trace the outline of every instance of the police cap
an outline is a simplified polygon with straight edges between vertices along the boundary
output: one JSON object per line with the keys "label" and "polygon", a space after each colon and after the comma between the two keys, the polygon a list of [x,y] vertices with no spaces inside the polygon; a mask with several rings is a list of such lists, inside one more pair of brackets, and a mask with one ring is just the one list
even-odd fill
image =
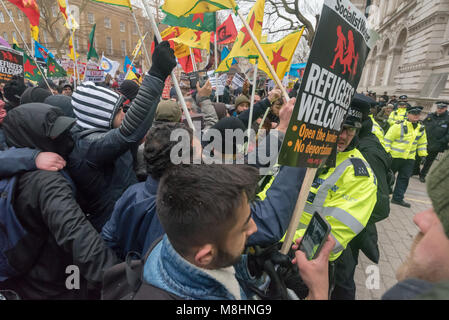
{"label": "police cap", "polygon": [[360,129],[364,120],[368,117],[369,111],[371,105],[372,99],[361,94],[356,93],[350,105],[346,119],[343,125],[345,127],[351,127],[355,128]]}
{"label": "police cap", "polygon": [[420,114],[424,108],[423,106],[410,106],[408,107],[407,108],[407,112],[411,114]]}

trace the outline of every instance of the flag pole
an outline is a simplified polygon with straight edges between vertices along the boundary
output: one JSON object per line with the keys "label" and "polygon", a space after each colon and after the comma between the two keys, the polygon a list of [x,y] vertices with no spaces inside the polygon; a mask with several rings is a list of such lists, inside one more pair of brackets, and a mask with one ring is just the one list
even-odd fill
{"label": "flag pole", "polygon": [[254,66],[254,70],[253,83],[251,98],[250,103],[250,109],[248,127],[248,141],[246,153],[248,152],[249,145],[251,138],[251,132],[253,116],[254,102],[255,92],[257,80],[258,66],[258,60],[256,60],[256,62]]}
{"label": "flag pole", "polygon": [[78,66],[77,60],[76,45],[74,37],[74,30],[71,30],[70,33],[72,41],[73,53],[74,57],[75,69],[75,78],[76,82],[75,87],[80,83],[80,80]]}
{"label": "flag pole", "polygon": [[146,62],[147,60],[148,69],[150,68],[151,64],[151,63],[147,49],[144,43],[143,37],[137,20],[134,12],[130,6],[130,10],[136,26],[137,28],[138,33],[140,38],[143,45],[143,50],[145,54]]}
{"label": "flag pole", "polygon": [[[26,50],[32,58],[38,69],[43,79],[50,91],[53,96],[53,93],[45,75],[37,62],[34,56],[34,52],[32,53],[25,40],[22,34],[16,24],[14,20],[12,14],[11,16],[3,0],[0,0],[4,9],[7,13],[10,19],[24,44]],[[30,38],[34,40],[32,35],[30,32]]]}
{"label": "flag pole", "polygon": [[195,57],[193,53],[191,48],[189,47],[191,61],[192,63],[193,69],[196,73],[197,69]]}
{"label": "flag pole", "polygon": [[262,48],[260,44],[246,20],[243,16],[240,10],[241,9],[236,9],[236,12],[243,23],[248,32],[256,47],[260,54],[260,55],[267,66],[269,70],[272,75],[274,80],[282,92],[282,93],[284,97],[287,101],[290,99],[286,90],[283,86],[282,83],[273,68]]}
{"label": "flag pole", "polygon": [[[189,126],[194,132],[196,131],[186,105],[184,98],[174,71],[172,71],[171,76],[172,76],[172,80],[179,100],[185,116]],[[143,0],[141,0],[147,14],[150,19],[151,26],[153,30],[154,34],[156,38],[159,43],[162,42],[162,39],[155,20],[154,16],[150,10],[149,11],[148,4]]]}
{"label": "flag pole", "polygon": [[[217,39],[217,29],[216,27],[214,34],[214,54],[215,66],[215,70],[217,70],[218,66],[218,56]],[[219,100],[217,88],[216,89],[215,91],[216,101],[218,104]],[[217,73],[215,71],[215,77],[218,84],[218,82]],[[216,21],[216,13],[215,15],[215,23]]]}

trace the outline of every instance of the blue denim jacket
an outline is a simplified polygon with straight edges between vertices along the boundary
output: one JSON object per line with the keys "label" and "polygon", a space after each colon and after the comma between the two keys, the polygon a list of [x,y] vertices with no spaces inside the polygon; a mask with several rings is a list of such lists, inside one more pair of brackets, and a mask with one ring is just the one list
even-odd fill
{"label": "blue denim jacket", "polygon": [[247,267],[247,257],[243,254],[240,262],[233,266],[235,273],[235,278],[240,288],[240,297],[237,297],[227,289],[228,286],[204,271],[188,262],[177,253],[172,246],[166,235],[165,235],[160,243],[155,246],[145,263],[143,277],[145,282],[176,295],[182,299],[191,300],[235,300],[239,298],[243,300],[251,298],[252,294],[246,288],[245,283],[251,283],[255,285],[261,285],[260,281],[250,276]]}

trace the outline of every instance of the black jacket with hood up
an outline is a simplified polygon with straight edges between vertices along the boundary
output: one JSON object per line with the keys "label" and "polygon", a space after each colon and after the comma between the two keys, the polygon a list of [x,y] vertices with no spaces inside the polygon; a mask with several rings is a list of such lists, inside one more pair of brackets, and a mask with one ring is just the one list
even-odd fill
{"label": "black jacket with hood up", "polygon": [[[67,178],[61,172],[37,171],[23,173],[18,177],[13,203],[17,218],[28,233],[8,254],[9,261],[22,275],[0,284],[0,288],[8,288],[14,290],[24,299],[54,299],[87,298],[87,282],[94,287],[101,287],[103,270],[117,263],[116,255],[104,244],[102,239],[86,218],[75,199],[75,191]],[[60,154],[65,157],[70,151],[71,138],[69,134],[61,134],[56,140],[48,137],[55,119],[63,113],[57,108],[38,103],[32,103],[15,108],[9,112],[3,123],[3,127],[8,145],[18,147],[27,147]],[[66,286],[66,281],[76,285],[68,277],[75,274],[69,267],[79,269],[80,285],[79,290],[69,290]]]}

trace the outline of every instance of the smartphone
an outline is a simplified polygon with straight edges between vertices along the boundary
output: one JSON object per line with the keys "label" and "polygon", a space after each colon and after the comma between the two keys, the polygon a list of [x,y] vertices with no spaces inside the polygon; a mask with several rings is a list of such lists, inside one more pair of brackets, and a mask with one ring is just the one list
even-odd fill
{"label": "smartphone", "polygon": [[304,235],[299,246],[299,250],[304,252],[308,260],[311,260],[317,257],[319,253],[327,239],[331,231],[331,227],[329,223],[316,212],[315,212],[312,217]]}
{"label": "smartphone", "polygon": [[190,89],[195,90],[193,89],[197,89],[197,87],[196,86],[199,79],[199,75],[198,72],[192,72],[188,74],[189,79],[190,83]]}

